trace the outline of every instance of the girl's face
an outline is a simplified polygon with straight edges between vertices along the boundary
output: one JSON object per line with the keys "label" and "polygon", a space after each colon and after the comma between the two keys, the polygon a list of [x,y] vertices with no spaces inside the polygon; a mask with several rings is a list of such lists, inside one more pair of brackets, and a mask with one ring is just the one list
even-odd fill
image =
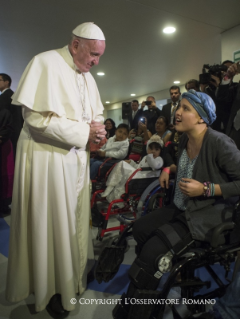
{"label": "girl's face", "polygon": [[111,122],[112,121],[106,121],[105,126],[106,130],[109,130],[113,128],[113,126]]}
{"label": "girl's face", "polygon": [[161,118],[157,120],[155,124],[155,128],[156,132],[161,133],[159,132],[163,132],[163,134],[166,130],[166,124],[162,118]]}
{"label": "girl's face", "polygon": [[160,156],[161,149],[160,151],[160,149],[156,150],[155,148],[151,149],[149,148],[151,147],[148,147],[147,152],[147,154],[153,154],[153,158],[155,158],[159,156]]}
{"label": "girl's face", "polygon": [[186,132],[194,130],[198,124],[203,123],[203,121],[197,112],[187,99],[183,98],[181,101],[179,108],[176,110],[175,117],[175,127],[177,131],[182,132]]}

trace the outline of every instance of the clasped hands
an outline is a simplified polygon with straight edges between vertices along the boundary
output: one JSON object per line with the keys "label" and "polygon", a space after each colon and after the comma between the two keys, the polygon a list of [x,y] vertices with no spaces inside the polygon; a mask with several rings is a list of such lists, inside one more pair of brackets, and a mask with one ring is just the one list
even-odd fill
{"label": "clasped hands", "polygon": [[106,133],[105,127],[102,123],[92,120],[90,124],[89,140],[88,138],[88,140],[97,144],[105,137],[107,132]]}

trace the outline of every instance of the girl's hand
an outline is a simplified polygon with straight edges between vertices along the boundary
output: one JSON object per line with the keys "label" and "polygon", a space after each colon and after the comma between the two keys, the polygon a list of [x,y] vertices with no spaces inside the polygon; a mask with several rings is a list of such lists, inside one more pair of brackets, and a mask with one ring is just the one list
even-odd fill
{"label": "girl's hand", "polygon": [[203,190],[204,185],[196,180],[187,178],[182,178],[178,185],[180,189],[183,194],[190,197],[194,197],[203,195],[204,191]]}

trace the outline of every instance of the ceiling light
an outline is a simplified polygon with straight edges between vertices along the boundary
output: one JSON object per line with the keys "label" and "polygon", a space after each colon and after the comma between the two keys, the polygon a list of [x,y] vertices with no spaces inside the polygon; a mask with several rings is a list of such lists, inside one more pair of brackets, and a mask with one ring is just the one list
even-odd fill
{"label": "ceiling light", "polygon": [[167,27],[163,29],[163,32],[167,34],[173,33],[177,30],[173,27]]}
{"label": "ceiling light", "polygon": [[174,81],[174,84],[179,84],[181,82],[179,81]]}
{"label": "ceiling light", "polygon": [[104,102],[107,104],[108,104],[111,102],[109,101]]}
{"label": "ceiling light", "polygon": [[131,96],[136,96],[136,94],[131,94]]}
{"label": "ceiling light", "polygon": [[102,72],[98,72],[97,75],[102,76],[106,74]]}

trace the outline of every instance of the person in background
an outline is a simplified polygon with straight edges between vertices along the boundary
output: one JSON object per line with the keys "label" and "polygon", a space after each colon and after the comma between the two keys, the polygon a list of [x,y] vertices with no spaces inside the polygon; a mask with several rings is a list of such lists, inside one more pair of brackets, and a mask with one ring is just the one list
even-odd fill
{"label": "person in background", "polygon": [[11,202],[13,186],[14,168],[14,157],[12,144],[10,138],[13,131],[12,121],[12,117],[9,110],[5,108],[6,109],[0,109],[0,214],[8,214],[10,211],[9,205]]}
{"label": "person in background", "polygon": [[[153,134],[155,133],[155,124],[157,119],[161,114],[161,110],[157,108],[156,101],[154,97],[152,96],[148,96],[146,100],[142,102],[141,107],[142,113],[141,117],[146,117],[148,122],[148,127],[149,131]],[[148,110],[143,111],[143,110],[146,105],[148,108]]]}
{"label": "person in background", "polygon": [[198,92],[200,91],[200,85],[199,81],[195,80],[196,79],[193,79],[189,80],[189,81],[185,83],[185,87],[188,92],[190,89],[192,89]]}
{"label": "person in background", "polygon": [[121,123],[123,124],[119,124],[117,128],[113,137],[109,138],[107,142],[101,149],[97,151],[97,158],[91,158],[90,161],[90,179],[93,180],[96,178],[100,165],[102,165],[104,157],[112,157],[116,159],[123,159],[127,156],[128,152],[129,145],[128,136],[129,132],[129,128],[127,124]]}
{"label": "person in background", "polygon": [[161,114],[163,116],[168,119],[169,125],[169,129],[171,129],[172,131],[174,124],[174,117],[175,113],[180,101],[181,94],[179,86],[171,86],[169,90],[172,102],[167,104],[163,106]]}
{"label": "person in background", "polygon": [[146,147],[146,151],[147,155],[143,157],[143,158],[139,164],[131,160],[122,161],[115,165],[113,169],[108,177],[106,185],[107,187],[101,196],[106,198],[108,202],[121,198],[121,196],[125,191],[125,185],[128,179],[136,169],[145,167],[144,168],[148,167],[152,169],[148,171],[140,171],[133,177],[141,179],[153,177],[158,177],[160,173],[160,169],[163,165],[163,160],[160,155],[163,148],[163,141],[159,136],[155,135],[149,139]]}
{"label": "person in background", "polygon": [[13,130],[10,139],[12,143],[13,148],[14,158],[15,160],[17,143],[22,128],[23,126],[23,119],[21,109],[19,106],[11,104],[13,92],[10,87],[11,87],[12,80],[10,76],[4,73],[0,73],[0,93],[1,91],[0,100],[0,109],[4,109],[5,108],[9,110],[7,111],[10,111],[12,119],[12,126]]}
{"label": "person in background", "polygon": [[169,124],[167,118],[163,117],[165,116],[160,116],[157,120],[155,125],[156,135],[161,136],[159,137],[163,140],[164,146],[166,142],[169,141],[170,137],[171,137],[172,131],[168,130],[168,126]]}
{"label": "person in background", "polygon": [[131,104],[131,108],[132,110],[129,117],[129,122],[130,130],[135,129],[137,129],[138,125],[138,123],[141,117],[143,112],[142,109],[139,109],[139,104],[138,100],[133,100]]}
{"label": "person in background", "polygon": [[109,118],[104,121],[104,123],[106,132],[107,132],[106,137],[108,140],[111,136],[112,138],[115,134],[116,129],[115,122],[110,118]]}
{"label": "person in background", "polygon": [[146,117],[141,117],[138,123],[137,129],[132,129],[129,133],[129,139],[131,140],[137,137],[141,137],[144,143],[145,142],[152,136],[152,134],[148,128],[148,121]]}

